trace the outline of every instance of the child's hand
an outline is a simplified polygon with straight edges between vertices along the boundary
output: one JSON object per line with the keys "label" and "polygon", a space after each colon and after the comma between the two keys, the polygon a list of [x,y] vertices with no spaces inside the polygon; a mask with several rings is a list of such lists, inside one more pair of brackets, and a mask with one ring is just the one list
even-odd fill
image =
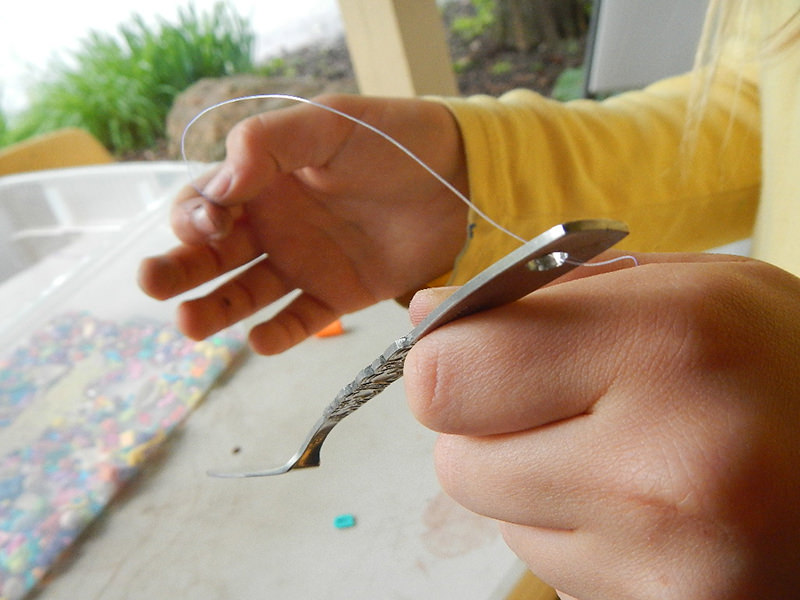
{"label": "child's hand", "polygon": [[[142,261],[139,281],[146,292],[159,299],[171,298],[254,260],[261,259],[207,296],[184,303],[179,310],[179,327],[193,339],[205,337],[244,318],[298,288],[303,292],[275,317],[251,330],[250,343],[257,352],[278,353],[299,342],[343,314],[416,289],[449,270],[465,239],[467,208],[449,191],[396,148],[372,132],[317,107],[300,105],[242,121],[227,137],[227,158],[211,180],[202,183],[206,201],[190,186],[177,198],[172,213],[172,227],[183,244],[165,254]],[[345,96],[327,98],[320,101],[364,120],[398,139],[457,187],[466,192],[466,170],[458,129],[447,108],[436,103],[418,100],[384,100]]]}
{"label": "child's hand", "polygon": [[[795,597],[800,586],[800,379],[800,280],[760,262],[707,255],[641,256],[643,266],[595,275],[595,269],[576,269],[585,276],[540,290],[519,302],[452,322],[420,340],[406,359],[405,382],[411,407],[423,424],[443,433],[436,448],[436,465],[444,488],[467,508],[502,521],[505,540],[543,580],[581,600],[602,598],[706,600]],[[419,293],[411,305],[413,320],[420,320],[438,301],[441,290]]]}

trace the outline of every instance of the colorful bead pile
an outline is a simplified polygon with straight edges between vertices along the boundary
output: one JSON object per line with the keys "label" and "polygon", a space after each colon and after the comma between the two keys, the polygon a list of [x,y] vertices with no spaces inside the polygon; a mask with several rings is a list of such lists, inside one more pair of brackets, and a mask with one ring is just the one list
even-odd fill
{"label": "colorful bead pile", "polygon": [[169,324],[143,319],[117,323],[100,320],[85,313],[72,313],[56,318],[0,362],[0,470],[0,600],[19,600],[38,584],[52,565],[138,468],[154,448],[180,423],[243,347],[243,337],[230,330],[203,342],[190,341]]}

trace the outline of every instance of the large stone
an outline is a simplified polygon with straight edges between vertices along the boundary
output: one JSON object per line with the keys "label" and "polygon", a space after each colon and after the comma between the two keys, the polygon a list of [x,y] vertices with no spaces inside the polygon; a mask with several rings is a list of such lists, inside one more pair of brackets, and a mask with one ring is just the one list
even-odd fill
{"label": "large stone", "polygon": [[[308,79],[265,77],[254,75],[237,75],[228,77],[202,79],[191,86],[177,97],[167,117],[168,155],[175,159],[181,158],[181,137],[186,126],[192,119],[206,108],[227,100],[262,94],[285,94],[309,98],[323,93],[354,92],[356,87],[352,81],[324,81]],[[225,105],[207,113],[192,125],[187,135],[185,144],[187,158],[194,161],[211,162],[222,160],[225,155],[225,137],[236,123],[250,116],[291,104],[291,100],[263,99],[251,99]]]}

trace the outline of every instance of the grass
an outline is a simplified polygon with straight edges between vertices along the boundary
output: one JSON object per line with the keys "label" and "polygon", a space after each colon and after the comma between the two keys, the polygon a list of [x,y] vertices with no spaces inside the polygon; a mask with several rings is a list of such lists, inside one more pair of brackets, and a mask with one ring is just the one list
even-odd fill
{"label": "grass", "polygon": [[33,86],[30,107],[12,122],[0,116],[0,142],[10,143],[67,126],[81,127],[89,131],[114,153],[118,154],[150,147],[164,136],[166,116],[176,95],[201,78],[255,71],[252,55],[254,35],[247,22],[227,4],[218,3],[210,13],[200,14],[192,6],[179,10],[176,24],[160,19],[152,26],[139,16],[133,16],[130,23],[120,25],[116,35],[91,32],[71,58],[71,62],[55,61],[48,68],[49,76]]}

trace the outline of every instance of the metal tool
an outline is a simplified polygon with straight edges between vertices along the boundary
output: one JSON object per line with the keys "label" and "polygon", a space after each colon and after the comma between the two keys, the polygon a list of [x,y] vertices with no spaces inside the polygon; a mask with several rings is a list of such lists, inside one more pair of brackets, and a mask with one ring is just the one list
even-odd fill
{"label": "metal tool", "polygon": [[283,474],[293,469],[319,466],[321,445],[335,425],[402,376],[405,357],[417,341],[435,329],[453,320],[514,301],[547,284],[605,251],[628,234],[626,224],[609,220],[581,220],[555,226],[504,257],[458,289],[406,335],[393,342],[376,360],[359,372],[355,379],[341,390],[312,429],[298,452],[283,465],[275,468],[241,473],[209,472],[211,476],[231,478],[257,477]]}

